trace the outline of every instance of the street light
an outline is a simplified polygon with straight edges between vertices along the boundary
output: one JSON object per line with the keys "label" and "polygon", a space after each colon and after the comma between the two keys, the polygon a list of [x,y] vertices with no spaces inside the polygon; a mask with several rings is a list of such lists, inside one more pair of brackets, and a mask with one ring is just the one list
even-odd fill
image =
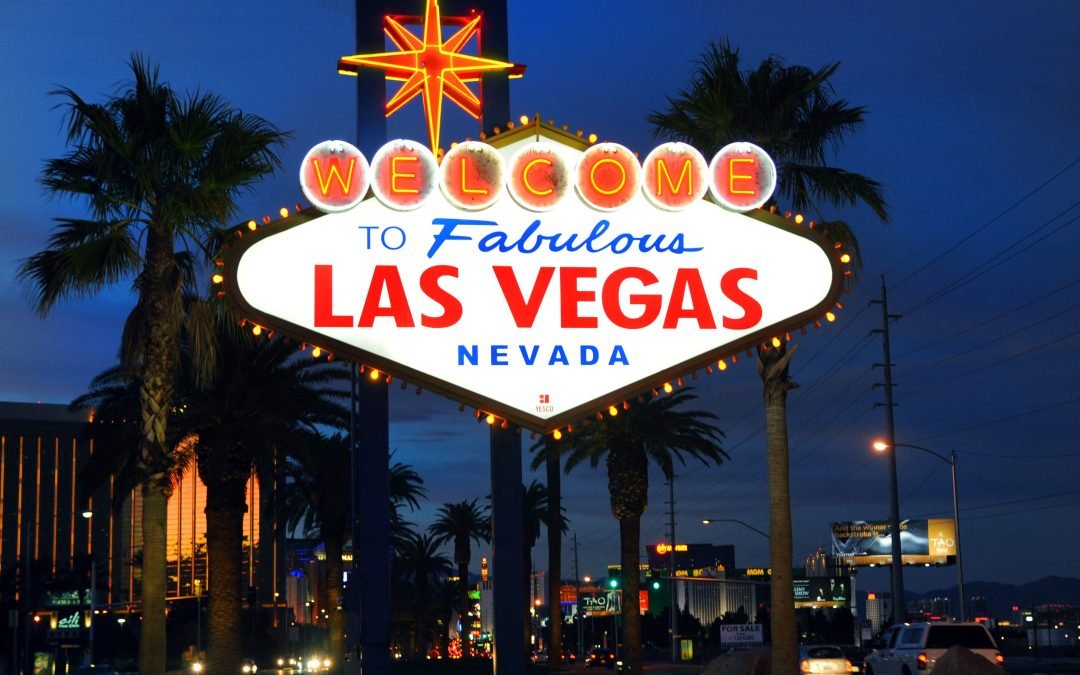
{"label": "street light", "polygon": [[[95,603],[96,595],[96,559],[91,551],[90,560],[90,621],[86,664],[92,666],[94,662],[96,611]],[[82,517],[89,522],[93,515],[93,511],[88,508],[82,512]],[[91,529],[89,536],[92,546],[93,534]]]}
{"label": "street light", "polygon": [[[963,566],[961,552],[960,526],[958,502],[957,477],[957,454],[954,449],[948,457],[930,449],[916,445],[904,443],[895,443],[892,447],[901,447],[915,449],[929,454],[950,465],[951,471],[954,522],[956,541],[956,559],[958,571],[959,615],[960,621],[966,621]],[[891,446],[883,440],[878,440],[872,443],[873,449],[880,453],[887,451]]]}
{"label": "street light", "polygon": [[767,539],[770,538],[769,534],[741,520],[726,518],[706,518],[702,520],[702,524],[708,525],[713,523],[724,522],[729,522],[739,524],[753,531]]}

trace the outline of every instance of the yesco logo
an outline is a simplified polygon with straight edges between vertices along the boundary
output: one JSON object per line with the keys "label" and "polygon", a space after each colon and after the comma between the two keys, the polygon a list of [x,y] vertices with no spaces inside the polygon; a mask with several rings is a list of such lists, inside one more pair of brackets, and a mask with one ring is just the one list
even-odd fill
{"label": "yesco logo", "polygon": [[315,207],[239,239],[226,260],[226,288],[249,320],[422,386],[535,430],[549,431],[602,410],[606,412],[668,380],[674,380],[825,315],[840,295],[839,252],[808,229],[757,208],[774,192],[777,171],[766,154],[752,144],[730,144],[708,160],[688,144],[668,143],[651,150],[642,161],[618,143],[590,144],[538,125],[535,132],[456,144],[438,161],[424,145],[410,140],[389,141],[369,158],[347,142],[326,140],[308,151],[298,172],[302,188]]}
{"label": "yesco logo", "polygon": [[300,182],[306,197],[318,208],[329,213],[350,209],[366,197],[369,187],[383,204],[392,209],[413,210],[427,203],[438,187],[449,202],[464,210],[477,211],[490,207],[507,191],[519,205],[535,213],[553,210],[569,195],[571,184],[582,201],[598,211],[611,211],[627,205],[639,191],[660,209],[680,211],[699,201],[707,190],[724,207],[741,212],[761,207],[772,196],[776,181],[776,167],[766,152],[752,143],[733,143],[720,150],[708,163],[698,150],[684,143],[667,143],[656,147],[641,164],[631,151],[615,142],[592,145],[572,167],[555,145],[540,140],[522,146],[505,163],[501,154],[489,144],[470,141],[454,145],[439,164],[427,147],[409,140],[394,140],[379,149],[370,163],[358,149],[345,141],[325,141],[309,150],[300,169]]}

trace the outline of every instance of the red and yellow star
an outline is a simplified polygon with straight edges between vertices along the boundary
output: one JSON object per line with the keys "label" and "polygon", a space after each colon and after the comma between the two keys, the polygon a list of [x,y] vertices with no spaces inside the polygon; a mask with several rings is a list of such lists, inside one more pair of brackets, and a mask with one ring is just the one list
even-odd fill
{"label": "red and yellow star", "polygon": [[479,28],[481,15],[475,16],[447,40],[442,41],[440,9],[437,0],[427,0],[423,24],[423,37],[418,37],[392,17],[386,16],[386,34],[401,51],[347,56],[339,60],[338,69],[342,74],[355,75],[360,67],[385,69],[387,79],[404,82],[387,103],[385,115],[390,116],[418,95],[422,97],[432,151],[438,153],[443,101],[444,95],[478,120],[481,113],[481,100],[465,83],[478,81],[482,72],[506,69],[520,72],[521,67],[511,63],[460,53]]}

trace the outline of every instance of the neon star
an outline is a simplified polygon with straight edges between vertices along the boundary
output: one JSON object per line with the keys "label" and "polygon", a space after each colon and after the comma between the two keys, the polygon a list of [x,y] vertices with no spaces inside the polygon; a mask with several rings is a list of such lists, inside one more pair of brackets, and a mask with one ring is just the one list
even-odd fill
{"label": "neon star", "polygon": [[393,114],[418,95],[422,97],[432,151],[438,153],[444,95],[478,120],[481,114],[481,100],[465,83],[478,81],[482,72],[506,69],[521,70],[511,63],[460,53],[479,28],[481,14],[469,21],[446,41],[442,41],[440,9],[437,0],[427,0],[423,24],[423,37],[418,37],[391,16],[386,17],[386,34],[400,51],[371,54],[360,54],[341,58],[338,65],[339,73],[355,76],[360,67],[385,69],[387,79],[404,82],[402,86],[386,104],[386,117]]}

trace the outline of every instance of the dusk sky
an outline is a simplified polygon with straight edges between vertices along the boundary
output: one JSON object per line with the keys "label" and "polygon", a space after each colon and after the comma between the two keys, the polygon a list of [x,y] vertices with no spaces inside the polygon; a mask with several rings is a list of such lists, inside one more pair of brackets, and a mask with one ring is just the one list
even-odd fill
{"label": "dusk sky", "polygon": [[[1071,0],[869,3],[851,1],[740,3],[551,0],[509,3],[510,58],[529,67],[525,77],[510,84],[513,116],[538,114],[645,154],[658,143],[644,118],[687,84],[694,62],[710,41],[728,37],[751,68],[769,54],[813,69],[840,60],[835,94],[868,109],[866,125],[839,149],[832,163],[884,183],[892,221],[884,226],[868,210],[828,211],[855,227],[862,249],[861,279],[836,321],[801,338],[791,373],[800,386],[789,398],[796,561],[829,543],[829,522],[888,516],[887,464],[868,447],[884,429],[881,382],[880,307],[871,304],[885,276],[891,312],[904,315],[892,328],[897,441],[958,454],[965,579],[1024,583],[1047,575],[1080,576],[1080,542],[1073,536],[1080,513],[1080,424],[1080,166],[1080,4]],[[130,53],[149,56],[176,90],[213,92],[293,133],[282,157],[285,169],[244,197],[237,221],[260,217],[302,200],[295,172],[306,150],[324,139],[355,137],[354,80],[336,74],[337,58],[353,53],[353,9],[347,0],[154,3],[5,0],[0,6],[3,103],[0,107],[0,338],[0,401],[67,403],[83,392],[94,375],[115,363],[122,323],[134,300],[127,283],[101,295],[62,302],[44,321],[33,313],[27,290],[14,277],[20,261],[43,249],[55,218],[81,216],[79,204],[47,198],[38,182],[44,161],[65,153],[61,116],[49,92],[63,85],[96,102],[129,78]],[[703,517],[732,518],[768,529],[761,385],[751,359],[733,368],[696,381],[701,406],[717,413],[731,460],[720,467],[686,466],[675,483],[679,543],[735,543],[738,566],[768,565],[767,540],[735,524],[700,525]],[[438,504],[488,495],[488,430],[441,396],[393,389],[391,438],[396,460],[413,464],[425,478],[430,502],[412,520],[426,526]],[[581,573],[599,576],[618,555],[618,530],[609,510],[605,475],[583,465],[564,481],[565,506],[580,545]],[[902,518],[951,516],[949,466],[922,452],[898,449]],[[654,470],[641,544],[665,541],[667,487]],[[906,570],[909,591],[955,584],[955,568]],[[390,123],[390,135],[426,139],[417,100]],[[449,106],[443,140],[477,135],[476,124]],[[888,590],[887,574],[874,569],[860,574],[858,590]],[[543,538],[533,553],[537,568],[547,566]],[[573,550],[567,542],[563,576],[573,576]],[[421,0],[402,0],[402,11],[422,12]]]}

